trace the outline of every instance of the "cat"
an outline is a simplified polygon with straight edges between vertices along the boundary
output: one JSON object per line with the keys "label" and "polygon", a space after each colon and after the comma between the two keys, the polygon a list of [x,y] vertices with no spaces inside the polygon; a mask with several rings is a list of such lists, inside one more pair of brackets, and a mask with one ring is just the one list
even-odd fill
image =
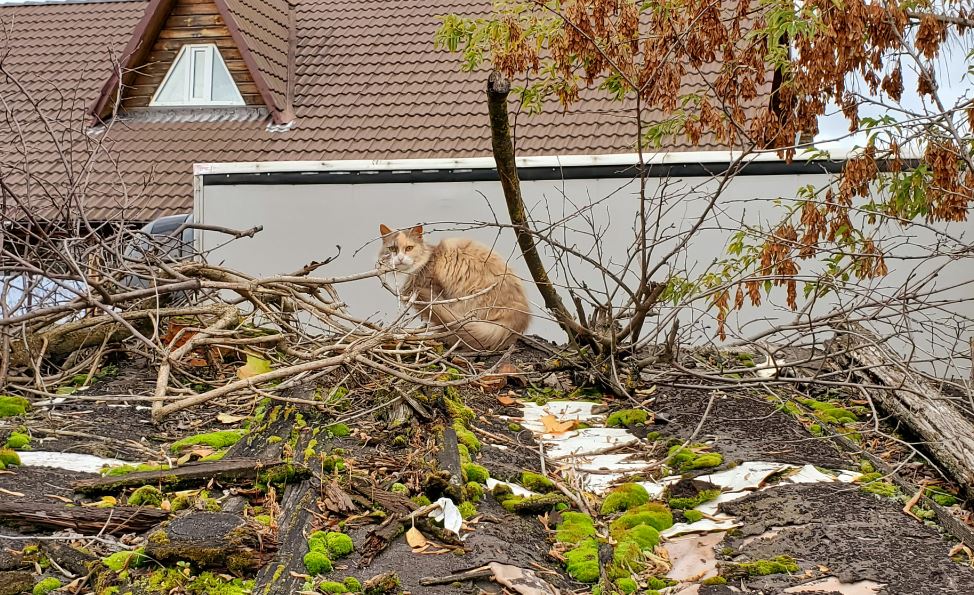
{"label": "cat", "polygon": [[492,351],[508,347],[528,328],[531,318],[530,307],[520,279],[510,270],[504,261],[483,244],[464,238],[448,238],[435,245],[424,243],[422,225],[406,230],[394,230],[383,224],[379,227],[383,242],[378,263],[405,277],[400,287],[400,296],[405,300],[416,291],[415,307],[423,319],[433,324],[446,326],[466,347],[476,351]]}

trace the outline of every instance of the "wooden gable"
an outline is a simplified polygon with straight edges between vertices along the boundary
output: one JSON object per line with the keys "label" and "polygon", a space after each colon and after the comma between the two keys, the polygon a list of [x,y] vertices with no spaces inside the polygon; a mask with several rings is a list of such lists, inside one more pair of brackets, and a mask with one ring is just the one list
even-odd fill
{"label": "wooden gable", "polygon": [[136,74],[129,87],[125,89],[122,98],[122,109],[146,107],[172,65],[181,48],[187,44],[212,43],[216,45],[246,105],[264,105],[264,101],[214,0],[176,0],[155,41],[142,63],[135,68]]}

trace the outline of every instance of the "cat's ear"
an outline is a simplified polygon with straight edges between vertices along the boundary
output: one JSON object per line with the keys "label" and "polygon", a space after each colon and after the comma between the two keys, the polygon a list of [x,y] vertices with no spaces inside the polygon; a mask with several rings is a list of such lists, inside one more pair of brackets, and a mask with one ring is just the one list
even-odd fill
{"label": "cat's ear", "polygon": [[423,233],[423,229],[422,225],[417,225],[410,230],[411,235],[412,235],[418,238],[421,238]]}
{"label": "cat's ear", "polygon": [[392,232],[392,230],[384,224],[380,224],[379,230],[381,235],[384,236]]}

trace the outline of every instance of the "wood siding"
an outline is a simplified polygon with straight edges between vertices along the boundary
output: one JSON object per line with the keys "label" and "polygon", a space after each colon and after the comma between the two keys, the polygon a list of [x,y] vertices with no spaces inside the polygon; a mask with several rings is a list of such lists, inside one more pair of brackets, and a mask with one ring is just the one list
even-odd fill
{"label": "wood siding", "polygon": [[264,105],[263,100],[217,7],[212,0],[177,0],[172,10],[149,53],[130,86],[124,90],[122,108],[146,107],[167,73],[183,45],[205,43],[215,43],[246,104],[251,105]]}

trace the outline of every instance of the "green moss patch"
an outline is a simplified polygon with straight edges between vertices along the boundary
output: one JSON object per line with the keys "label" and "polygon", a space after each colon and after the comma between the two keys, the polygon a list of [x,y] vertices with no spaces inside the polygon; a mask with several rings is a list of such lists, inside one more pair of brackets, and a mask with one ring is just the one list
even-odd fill
{"label": "green moss patch", "polygon": [[25,415],[30,408],[30,402],[22,397],[10,396],[0,396],[0,418]]}
{"label": "green moss patch", "polygon": [[636,593],[639,587],[635,580],[629,577],[625,577],[614,580],[614,585],[620,592],[625,594]]}
{"label": "green moss patch", "polygon": [[327,554],[322,551],[311,550],[304,556],[303,561],[305,567],[309,574],[313,576],[318,575],[325,574],[333,570],[333,565]]}
{"label": "green moss patch", "polygon": [[43,579],[34,586],[32,591],[32,595],[46,595],[54,590],[59,589],[62,585],[61,580],[51,577]]}
{"label": "green moss patch", "polygon": [[594,538],[596,535],[593,519],[588,515],[580,512],[564,512],[562,515],[562,520],[556,529],[556,540],[561,543],[578,544],[584,540]]}
{"label": "green moss patch", "polygon": [[646,504],[649,500],[649,495],[644,487],[636,483],[627,483],[616,487],[609,493],[602,504],[601,511],[603,515],[621,512]]}
{"label": "green moss patch", "polygon": [[571,577],[577,581],[584,583],[595,583],[600,576],[598,543],[593,537],[582,541],[574,548],[565,553],[566,565],[566,570]]}
{"label": "green moss patch", "polygon": [[225,430],[199,434],[187,437],[175,442],[171,446],[171,451],[177,452],[187,447],[194,446],[207,446],[217,449],[221,449],[231,446],[237,442],[244,434],[244,430]]}
{"label": "green moss patch", "polygon": [[671,467],[681,473],[696,470],[717,467],[723,463],[723,457],[719,453],[707,452],[700,452],[710,447],[698,444],[687,447],[680,445],[675,445],[670,448],[668,452],[668,460]]}
{"label": "green moss patch", "polygon": [[626,531],[641,525],[646,525],[652,527],[658,531],[662,531],[669,528],[673,525],[673,514],[667,506],[658,502],[650,502],[641,506],[631,509],[610,523],[610,533],[616,541],[620,541]]}
{"label": "green moss patch", "polygon": [[796,573],[800,571],[800,567],[796,563],[795,559],[789,556],[779,556],[768,560],[759,560],[736,564],[728,564],[723,566],[720,571],[721,575],[726,578],[739,578],[751,576],[764,576],[776,574]]}
{"label": "green moss patch", "polygon": [[129,497],[127,503],[132,506],[159,506],[162,502],[163,498],[163,494],[157,487],[150,485],[145,485],[135,490]]}
{"label": "green moss patch", "polygon": [[927,487],[925,491],[926,496],[935,501],[938,505],[946,507],[952,506],[958,503],[960,498],[938,487]]}
{"label": "green moss patch", "polygon": [[15,450],[23,450],[29,448],[31,440],[30,436],[24,433],[14,431],[10,434],[3,447]]}
{"label": "green moss patch", "polygon": [[143,566],[148,560],[144,555],[144,550],[141,548],[134,550],[117,552],[108,556],[101,561],[103,565],[117,573],[129,568],[137,568]]}
{"label": "green moss patch", "polygon": [[635,409],[627,409],[614,412],[607,417],[606,424],[607,427],[632,427],[638,425],[644,425],[649,418],[649,414],[645,410]]}
{"label": "green moss patch", "polygon": [[0,448],[0,470],[7,466],[12,466],[17,465],[18,467],[21,463],[20,458],[16,451],[8,448]]}
{"label": "green moss patch", "polygon": [[457,507],[460,513],[462,518],[466,520],[472,518],[478,514],[476,506],[473,502],[468,501],[464,501]]}
{"label": "green moss patch", "polygon": [[474,482],[484,485],[489,477],[489,471],[484,467],[473,463],[470,463],[462,465],[462,469],[467,481]]}
{"label": "green moss patch", "polygon": [[352,433],[348,425],[343,423],[339,423],[327,427],[326,430],[332,437],[341,438],[347,437]]}
{"label": "green moss patch", "polygon": [[463,445],[468,449],[468,453],[475,453],[479,451],[481,447],[481,444],[479,440],[460,420],[456,420],[453,425],[453,427],[457,435],[458,442]]}
{"label": "green moss patch", "polygon": [[899,489],[891,483],[882,479],[883,474],[878,472],[864,474],[856,480],[862,490],[882,497],[893,498],[899,494]]}
{"label": "green moss patch", "polygon": [[717,498],[721,493],[720,489],[708,489],[698,492],[695,496],[671,498],[668,501],[670,508],[683,510],[692,509],[701,504]]}
{"label": "green moss patch", "polygon": [[703,514],[699,511],[690,509],[691,510],[684,510],[683,515],[687,523],[693,523],[698,521],[703,518]]}
{"label": "green moss patch", "polygon": [[554,482],[547,477],[534,472],[524,471],[521,475],[521,485],[529,490],[540,493],[547,493],[556,490]]}
{"label": "green moss patch", "polygon": [[820,421],[834,425],[841,425],[847,423],[854,423],[859,421],[858,415],[853,410],[846,408],[837,406],[833,403],[815,400],[816,399],[799,399],[800,403],[812,410],[813,413]]}

